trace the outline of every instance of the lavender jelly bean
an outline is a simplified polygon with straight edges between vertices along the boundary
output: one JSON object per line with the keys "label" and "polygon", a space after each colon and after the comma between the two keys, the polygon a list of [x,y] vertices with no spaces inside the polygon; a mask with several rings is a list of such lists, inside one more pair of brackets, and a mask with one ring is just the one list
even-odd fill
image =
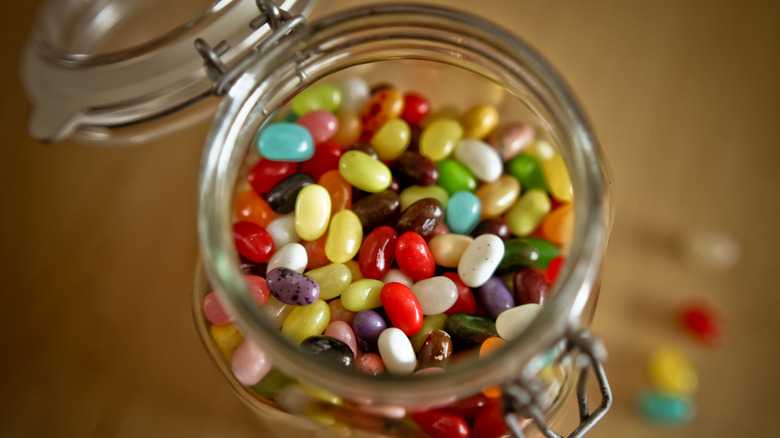
{"label": "lavender jelly bean", "polygon": [[515,306],[515,301],[512,293],[505,283],[498,277],[491,277],[486,283],[477,289],[478,296],[484,310],[487,315],[493,318],[497,318],[500,313]]}
{"label": "lavender jelly bean", "polygon": [[355,336],[361,349],[366,352],[377,352],[377,343],[379,336],[387,327],[387,323],[383,317],[377,312],[373,310],[364,310],[356,313],[352,326]]}
{"label": "lavender jelly bean", "polygon": [[286,304],[304,306],[312,304],[319,298],[320,292],[319,286],[314,280],[291,269],[283,267],[279,267],[271,270],[266,275],[266,279],[268,288],[272,295],[280,301]]}

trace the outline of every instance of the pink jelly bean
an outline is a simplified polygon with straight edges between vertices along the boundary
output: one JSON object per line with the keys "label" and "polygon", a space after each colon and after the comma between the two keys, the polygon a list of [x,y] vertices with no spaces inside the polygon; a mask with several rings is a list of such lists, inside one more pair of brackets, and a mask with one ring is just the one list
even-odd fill
{"label": "pink jelly bean", "polygon": [[356,312],[353,312],[346,309],[343,306],[340,297],[336,299],[332,300],[328,303],[330,310],[331,317],[331,321],[343,321],[351,326],[355,318]]}
{"label": "pink jelly bean", "polygon": [[353,365],[354,368],[361,372],[372,375],[384,374],[384,362],[378,354],[372,353],[366,353],[359,356],[355,361]]}
{"label": "pink jelly bean", "polygon": [[244,278],[250,293],[259,307],[266,303],[270,293],[264,278],[256,275],[245,275]]}
{"label": "pink jelly bean", "polygon": [[297,119],[296,123],[306,128],[311,135],[315,145],[321,144],[330,139],[334,136],[338,129],[338,118],[330,112],[325,110],[314,110],[309,112]]}
{"label": "pink jelly bean", "polygon": [[332,337],[341,341],[348,345],[351,349],[353,353],[353,360],[357,354],[357,341],[354,333],[350,325],[343,321],[333,321],[328,324],[323,335]]}
{"label": "pink jelly bean", "polygon": [[232,318],[224,308],[215,292],[210,292],[204,297],[203,304],[203,312],[208,321],[216,325],[222,325],[231,322]]}
{"label": "pink jelly bean", "polygon": [[270,359],[262,349],[254,343],[247,339],[244,340],[235,351],[232,357],[231,366],[233,374],[240,383],[248,386],[256,384],[268,373],[272,366]]}

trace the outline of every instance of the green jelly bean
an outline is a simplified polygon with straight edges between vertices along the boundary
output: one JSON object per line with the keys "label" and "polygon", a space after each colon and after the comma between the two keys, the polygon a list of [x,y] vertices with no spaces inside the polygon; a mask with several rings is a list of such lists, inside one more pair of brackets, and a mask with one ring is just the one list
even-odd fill
{"label": "green jelly bean", "polygon": [[276,397],[287,385],[296,381],[273,366],[263,379],[259,382],[251,387],[253,391],[262,396],[270,398]]}
{"label": "green jelly bean", "polygon": [[504,242],[505,246],[504,256],[497,269],[495,274],[502,275],[511,273],[521,268],[537,265],[539,258],[539,250],[532,244],[525,239],[511,239]]}
{"label": "green jelly bean", "polygon": [[527,237],[522,239],[537,248],[539,256],[535,267],[546,269],[551,260],[560,254],[560,249],[554,244],[544,239],[533,237]]}
{"label": "green jelly bean", "polygon": [[345,265],[341,263],[331,263],[329,264],[309,271],[305,274],[313,279],[320,286],[320,299],[329,300],[340,296],[345,289],[349,286],[352,281],[352,274],[349,268]]}
{"label": "green jelly bean", "polygon": [[477,189],[477,181],[475,176],[464,164],[452,159],[445,159],[436,163],[439,173],[438,185],[445,189],[450,196],[457,192],[463,190],[473,192]]}
{"label": "green jelly bean", "polygon": [[448,315],[444,313],[440,314],[428,315],[423,318],[423,322],[420,330],[409,338],[415,351],[418,354],[428,336],[433,332],[437,330],[442,330],[448,317]]}
{"label": "green jelly bean", "polygon": [[342,155],[339,159],[339,171],[342,177],[348,182],[359,189],[373,193],[378,193],[383,191],[389,187],[392,182],[392,174],[389,168],[383,163],[364,152],[357,150],[349,150]]}
{"label": "green jelly bean", "polygon": [[382,306],[380,295],[384,283],[382,281],[373,279],[361,279],[349,285],[342,294],[341,299],[342,306],[349,311],[358,312],[360,311],[374,309]]}
{"label": "green jelly bean", "polygon": [[462,313],[456,313],[451,315],[446,319],[443,330],[447,332],[452,337],[456,350],[465,349],[469,349],[478,347],[487,339],[491,337],[498,337],[494,319],[488,317]]}
{"label": "green jelly bean", "polygon": [[337,86],[329,84],[323,84],[310,87],[304,90],[293,98],[291,103],[293,112],[297,115],[301,116],[313,110],[326,110],[333,113],[337,113],[341,104],[342,96],[340,89]]}
{"label": "green jelly bean", "polygon": [[449,200],[449,195],[445,189],[437,185],[425,186],[419,186],[415,185],[404,189],[399,195],[401,203],[401,209],[404,210],[420,199],[431,198],[438,199],[445,209]]}
{"label": "green jelly bean", "polygon": [[543,170],[537,159],[532,156],[525,154],[520,154],[508,162],[507,167],[507,172],[516,178],[520,181],[521,186],[524,190],[537,189],[547,191]]}
{"label": "green jelly bean", "polygon": [[637,401],[637,408],[642,415],[652,421],[657,423],[668,424],[679,424],[689,420],[694,416],[694,406],[691,400],[682,397],[670,395],[655,391],[647,391],[639,394]]}
{"label": "green jelly bean", "polygon": [[505,219],[511,232],[516,235],[522,237],[529,235],[535,230],[550,211],[551,209],[551,202],[547,192],[537,189],[533,189],[525,192],[507,212]]}

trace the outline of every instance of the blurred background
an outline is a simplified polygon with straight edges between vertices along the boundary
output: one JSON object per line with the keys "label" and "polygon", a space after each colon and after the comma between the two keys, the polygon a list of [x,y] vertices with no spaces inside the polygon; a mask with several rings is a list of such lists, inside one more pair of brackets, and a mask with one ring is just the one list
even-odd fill
{"label": "blurred background", "polygon": [[[589,437],[742,436],[771,434],[780,404],[780,381],[776,368],[780,360],[780,290],[772,277],[780,267],[780,142],[777,128],[780,111],[780,2],[774,1],[531,0],[478,2],[461,0],[433,2],[467,10],[498,22],[536,47],[565,77],[586,109],[613,169],[615,222],[593,329],[605,342],[610,354],[606,367],[615,396],[614,408]],[[262,436],[249,412],[235,396],[201,346],[191,320],[190,289],[197,254],[195,189],[205,127],[135,147],[103,148],[67,142],[44,146],[29,137],[26,127],[31,107],[21,88],[18,62],[39,1],[5,2],[0,17],[0,43],[4,57],[0,72],[5,88],[0,109],[0,211],[0,270],[3,280],[2,358],[0,362],[0,435],[9,437]],[[636,413],[635,397],[647,385],[646,366],[649,353],[662,345],[673,345],[689,356],[701,384],[693,397],[698,412],[691,421],[674,427],[655,425]],[[728,327],[721,346],[704,346],[680,328],[678,312],[690,300],[702,300],[722,314]],[[573,429],[577,410],[570,406],[560,432]],[[333,1],[333,10],[371,1]],[[720,244],[729,244],[724,257],[711,256]]]}

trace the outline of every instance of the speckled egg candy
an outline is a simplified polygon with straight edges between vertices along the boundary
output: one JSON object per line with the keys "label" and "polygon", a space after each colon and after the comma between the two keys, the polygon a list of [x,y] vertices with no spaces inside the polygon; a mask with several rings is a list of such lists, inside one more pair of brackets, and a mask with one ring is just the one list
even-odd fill
{"label": "speckled egg candy", "polygon": [[266,279],[268,288],[272,295],[280,301],[286,304],[305,306],[312,304],[319,298],[320,293],[319,286],[314,280],[291,269],[283,267],[270,270],[267,274]]}
{"label": "speckled egg candy", "polygon": [[532,126],[521,122],[513,122],[499,126],[487,139],[487,143],[491,145],[499,154],[503,161],[508,161],[519,154],[533,142],[534,138],[534,130]]}
{"label": "speckled egg candy", "polygon": [[477,237],[466,249],[461,257],[458,266],[458,275],[465,284],[470,287],[479,287],[488,281],[495,271],[502,259],[504,254],[504,244],[501,238],[492,234],[484,234]]}

